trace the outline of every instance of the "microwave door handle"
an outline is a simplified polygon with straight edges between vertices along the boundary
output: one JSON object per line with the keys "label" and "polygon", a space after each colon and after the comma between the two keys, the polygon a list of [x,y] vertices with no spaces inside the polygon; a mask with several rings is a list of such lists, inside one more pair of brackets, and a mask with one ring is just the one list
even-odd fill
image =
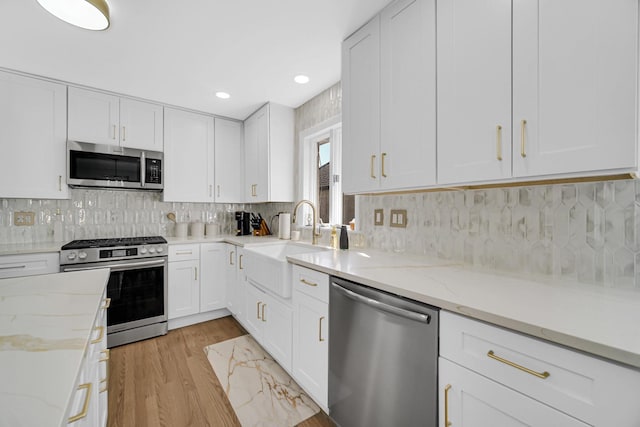
{"label": "microwave door handle", "polygon": [[146,168],[146,158],[145,153],[146,152],[142,151],[140,157],[140,178],[141,186],[143,187],[145,186]]}

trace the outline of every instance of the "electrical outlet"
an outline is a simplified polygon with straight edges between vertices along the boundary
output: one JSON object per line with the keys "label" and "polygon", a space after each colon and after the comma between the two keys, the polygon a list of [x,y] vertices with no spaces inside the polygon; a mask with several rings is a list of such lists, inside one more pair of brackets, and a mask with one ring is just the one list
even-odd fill
{"label": "electrical outlet", "polygon": [[14,225],[17,226],[33,226],[35,221],[35,212],[14,212]]}
{"label": "electrical outlet", "polygon": [[375,209],[374,212],[374,225],[376,226],[380,226],[384,225],[384,210],[382,209]]}
{"label": "electrical outlet", "polygon": [[406,228],[407,224],[407,209],[401,210],[391,210],[390,217],[391,217],[390,226],[400,228]]}

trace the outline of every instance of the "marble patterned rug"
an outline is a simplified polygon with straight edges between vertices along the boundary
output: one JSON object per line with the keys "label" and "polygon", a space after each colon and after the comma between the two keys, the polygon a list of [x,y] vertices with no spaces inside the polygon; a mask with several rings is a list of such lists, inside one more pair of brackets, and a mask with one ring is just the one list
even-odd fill
{"label": "marble patterned rug", "polygon": [[205,347],[204,350],[240,422],[243,427],[263,426],[284,427],[294,426],[319,412],[318,406],[250,335],[242,336]]}

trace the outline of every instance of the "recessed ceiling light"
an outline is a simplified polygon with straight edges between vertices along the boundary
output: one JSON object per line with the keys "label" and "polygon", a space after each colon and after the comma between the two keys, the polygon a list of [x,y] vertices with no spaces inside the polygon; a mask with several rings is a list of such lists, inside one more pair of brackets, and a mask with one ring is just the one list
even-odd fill
{"label": "recessed ceiling light", "polygon": [[225,92],[219,91],[220,92],[216,92],[216,96],[221,99],[229,99],[231,95]]}
{"label": "recessed ceiling light", "polygon": [[105,0],[37,0],[40,5],[49,12],[63,21],[82,28],[92,30],[106,30],[109,26],[109,7]]}
{"label": "recessed ceiling light", "polygon": [[304,75],[298,75],[294,77],[294,81],[299,84],[305,84],[309,82],[310,80],[308,76]]}

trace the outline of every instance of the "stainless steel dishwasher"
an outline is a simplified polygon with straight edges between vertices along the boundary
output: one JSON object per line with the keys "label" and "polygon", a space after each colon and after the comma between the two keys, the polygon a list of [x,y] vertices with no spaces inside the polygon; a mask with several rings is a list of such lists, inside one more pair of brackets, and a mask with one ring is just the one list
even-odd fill
{"label": "stainless steel dishwasher", "polygon": [[437,426],[437,404],[438,309],[433,307],[338,278],[332,276],[330,289],[329,393],[329,416],[341,427]]}

